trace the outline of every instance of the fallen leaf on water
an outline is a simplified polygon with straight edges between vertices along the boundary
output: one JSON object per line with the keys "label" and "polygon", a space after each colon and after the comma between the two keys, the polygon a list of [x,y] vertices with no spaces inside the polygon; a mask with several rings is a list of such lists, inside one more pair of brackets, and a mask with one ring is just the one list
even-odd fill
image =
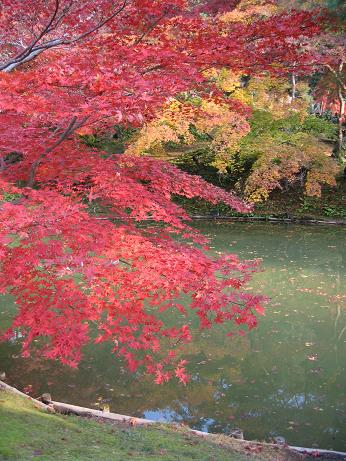
{"label": "fallen leaf on water", "polygon": [[307,357],[309,359],[307,360],[314,361],[318,360],[318,356],[317,354],[313,354]]}

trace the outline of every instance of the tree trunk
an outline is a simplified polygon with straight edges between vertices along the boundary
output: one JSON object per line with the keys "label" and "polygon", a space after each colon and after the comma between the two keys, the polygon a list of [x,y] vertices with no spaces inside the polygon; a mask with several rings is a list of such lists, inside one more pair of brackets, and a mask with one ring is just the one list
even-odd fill
{"label": "tree trunk", "polygon": [[338,85],[338,96],[339,102],[340,108],[339,106],[338,123],[338,136],[337,145],[336,158],[339,160],[344,160],[343,144],[344,142],[344,118],[346,101],[342,91],[342,89],[340,85]]}
{"label": "tree trunk", "polygon": [[296,78],[295,74],[292,74],[292,100],[293,102],[296,98]]}

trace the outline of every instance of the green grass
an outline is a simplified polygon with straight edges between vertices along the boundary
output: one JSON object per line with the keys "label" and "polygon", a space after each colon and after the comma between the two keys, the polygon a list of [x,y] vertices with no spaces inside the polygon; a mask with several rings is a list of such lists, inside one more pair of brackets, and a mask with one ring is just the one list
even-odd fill
{"label": "green grass", "polygon": [[138,460],[189,461],[193,460],[204,461],[220,461],[225,460],[234,461],[276,459],[288,459],[279,457],[277,451],[274,459],[264,454],[259,456],[249,455],[246,451],[240,452],[236,442],[209,442],[180,428],[156,426],[134,426],[105,423],[90,419],[73,416],[65,416],[48,413],[35,407],[31,401],[4,391],[0,391],[0,461],[15,460],[22,461],[38,459],[44,461],[113,461]]}

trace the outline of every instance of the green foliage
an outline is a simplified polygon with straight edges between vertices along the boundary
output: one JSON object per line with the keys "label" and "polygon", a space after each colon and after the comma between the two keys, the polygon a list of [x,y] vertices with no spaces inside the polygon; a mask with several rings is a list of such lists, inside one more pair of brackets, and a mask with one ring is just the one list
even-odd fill
{"label": "green foliage", "polygon": [[90,134],[92,135],[81,135],[80,137],[83,143],[89,147],[96,148],[101,148],[102,140],[102,138],[94,134]]}
{"label": "green foliage", "polygon": [[176,96],[177,100],[183,103],[187,103],[192,105],[196,107],[200,107],[202,103],[203,100],[200,95],[196,94],[194,91],[190,91],[188,92],[184,92],[179,95]]}
{"label": "green foliage", "polygon": [[175,203],[176,203],[183,207],[188,212],[190,216],[209,216],[213,218],[217,218],[219,216],[238,217],[243,216],[253,216],[252,213],[243,214],[245,213],[239,213],[222,203],[216,204],[214,205],[201,199],[190,199],[179,197],[178,196],[174,198]]}
{"label": "green foliage", "polygon": [[346,208],[341,206],[338,204],[322,204],[320,199],[313,197],[305,197],[301,199],[301,205],[297,211],[302,214],[305,213],[315,213],[317,209],[322,211],[321,212],[325,217],[341,218],[346,219]]}
{"label": "green foliage", "polygon": [[16,193],[12,193],[4,192],[2,195],[2,197],[3,201],[8,202],[12,202],[22,197],[22,194]]}
{"label": "green foliage", "polygon": [[197,142],[202,141],[210,141],[211,139],[210,135],[209,135],[206,133],[204,133],[197,129],[195,125],[191,124],[189,128],[190,133],[194,136]]}
{"label": "green foliage", "polygon": [[128,127],[120,125],[116,125],[114,128],[115,131],[112,137],[101,135],[103,134],[81,135],[80,137],[83,143],[89,147],[104,150],[109,153],[124,153],[124,145],[136,134],[137,130],[136,128]]}
{"label": "green foliage", "polygon": [[334,205],[325,205],[323,208],[323,213],[325,216],[332,217],[337,217],[346,219],[346,207],[341,207]]}
{"label": "green foliage", "polygon": [[307,115],[302,119],[301,115],[299,114],[288,115],[287,117],[278,119],[273,117],[272,112],[261,110],[254,110],[253,115],[250,121],[251,131],[244,139],[243,142],[258,136],[264,133],[268,133],[273,137],[277,137],[280,139],[288,135],[296,134],[301,132],[310,134],[319,138],[327,138],[333,140],[335,139],[337,131],[337,126],[332,122],[324,118],[313,115]]}
{"label": "green foliage", "polygon": [[[334,178],[334,165],[330,157],[331,150],[324,141],[332,141],[337,133],[335,124],[325,119],[308,114],[303,117],[301,113],[288,113],[286,117],[279,118],[268,110],[254,110],[250,121],[250,132],[241,139],[238,147],[229,152],[226,172],[220,175],[214,165],[214,152],[209,147],[207,136],[199,132],[194,126],[190,130],[196,140],[196,147],[192,145],[188,152],[183,153],[174,160],[179,167],[193,174],[199,174],[212,183],[229,187],[236,187],[240,192],[248,190],[255,202],[265,199],[270,191],[286,180],[285,187],[294,186],[296,176],[305,170],[305,175],[300,179],[306,183],[306,193],[310,195],[319,195],[321,184],[326,183],[332,185]],[[197,141],[204,144],[202,148],[197,147]]]}
{"label": "green foliage", "polygon": [[314,197],[303,197],[300,199],[301,203],[300,206],[297,211],[302,214],[307,212],[311,212],[315,210],[317,208],[318,204],[317,205],[318,199]]}
{"label": "green foliage", "polygon": [[331,149],[322,140],[334,140],[336,132],[335,124],[312,115],[303,117],[301,113],[288,113],[287,117],[279,118],[269,111],[263,110],[254,110],[250,123],[251,131],[241,140],[239,150],[231,158],[229,165],[229,171],[242,179],[245,186],[245,192],[250,199],[257,202],[268,198],[268,194],[273,190],[284,185],[286,189],[290,185],[305,183],[307,195],[321,195],[321,184],[334,185],[336,168],[330,157]]}
{"label": "green foliage", "polygon": [[107,137],[101,134],[90,134],[81,135],[80,137],[84,144],[85,144],[89,147],[93,147],[96,149],[103,149],[107,150],[107,146],[108,147],[113,145],[120,146],[127,142],[136,134],[137,130],[136,128],[119,125],[115,125],[114,129],[114,133],[112,137]]}
{"label": "green foliage", "polygon": [[126,142],[130,140],[136,133],[138,131],[136,128],[129,126],[117,125],[113,128],[115,128],[115,133],[113,136],[114,139],[116,139],[121,142]]}
{"label": "green foliage", "polygon": [[324,138],[335,141],[337,134],[337,125],[330,120],[325,119],[327,118],[318,117],[314,115],[309,115],[304,119],[302,126],[302,130],[307,133],[309,133],[317,137]]}
{"label": "green foliage", "polygon": [[272,131],[275,126],[275,121],[271,113],[267,111],[261,110],[254,110],[250,122],[251,131],[247,136],[247,138],[257,136],[262,133],[266,131]]}

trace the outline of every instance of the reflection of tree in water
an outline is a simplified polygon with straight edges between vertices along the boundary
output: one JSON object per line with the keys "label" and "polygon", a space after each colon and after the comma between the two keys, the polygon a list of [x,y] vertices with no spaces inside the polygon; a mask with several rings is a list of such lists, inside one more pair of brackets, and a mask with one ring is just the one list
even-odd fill
{"label": "reflection of tree in water", "polygon": [[[346,377],[345,370],[336,363],[333,348],[328,347],[328,333],[333,327],[332,319],[324,318],[319,324],[319,328],[310,334],[311,342],[304,341],[301,329],[281,328],[279,335],[281,344],[276,343],[273,350],[273,343],[262,337],[255,338],[262,347],[261,352],[255,352],[257,344],[254,340],[250,350],[243,350],[243,360],[230,354],[220,361],[214,364],[213,370],[204,367],[196,384],[190,389],[194,396],[188,399],[190,403],[189,422],[198,428],[203,428],[207,418],[209,430],[226,432],[235,427],[241,427],[249,438],[268,438],[268,434],[283,435],[290,441],[304,445],[317,443],[321,446],[343,446],[346,438],[344,431],[346,408],[346,394],[343,386]],[[318,360],[309,360],[306,344],[310,344],[315,341],[314,352],[318,351]],[[206,399],[202,389],[204,380],[209,384],[208,395],[213,395],[213,400]],[[232,374],[234,369],[240,371],[235,378]],[[334,434],[339,441],[333,442]]]}
{"label": "reflection of tree in water", "polygon": [[341,251],[341,253],[342,263],[341,263],[343,268],[346,268],[346,250],[345,245],[344,245]]}
{"label": "reflection of tree in water", "polygon": [[[54,399],[89,406],[106,401],[115,412],[181,421],[203,430],[228,432],[231,428],[241,427],[248,438],[267,439],[271,435],[283,435],[291,444],[312,445],[316,443],[325,448],[344,449],[346,442],[346,374],[345,369],[346,331],[340,336],[346,324],[346,315],[344,286],[345,270],[344,229],[327,229],[295,226],[288,227],[244,224],[219,225],[213,246],[219,251],[231,250],[246,258],[263,257],[266,271],[257,275],[252,285],[272,298],[266,317],[261,320],[259,328],[246,337],[226,338],[223,329],[201,332],[183,354],[189,359],[192,382],[186,387],[178,386],[173,381],[163,387],[152,384],[150,379],[128,374],[112,356],[107,346],[89,347],[84,360],[76,372],[57,363],[47,362],[37,358],[27,360],[10,358],[12,354],[18,354],[18,346],[14,344],[0,345],[0,368],[6,370],[11,382],[22,388],[31,383],[36,394],[51,390]],[[206,232],[216,232],[214,225],[202,225]]]}

